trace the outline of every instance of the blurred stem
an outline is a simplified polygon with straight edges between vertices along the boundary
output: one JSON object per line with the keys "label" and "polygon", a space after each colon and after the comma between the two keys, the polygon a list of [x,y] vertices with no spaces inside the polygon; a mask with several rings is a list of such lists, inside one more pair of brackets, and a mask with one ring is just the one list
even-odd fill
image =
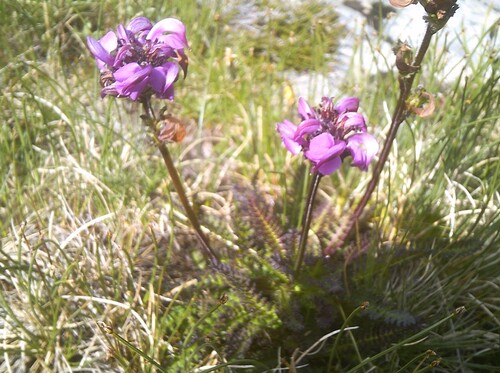
{"label": "blurred stem", "polygon": [[302,229],[298,252],[294,268],[295,276],[298,277],[302,263],[305,251],[307,240],[309,230],[311,222],[311,213],[315,198],[322,175],[318,172],[313,174],[314,175],[311,183],[308,196],[307,203],[305,207],[302,222]]}
{"label": "blurred stem", "polygon": [[[301,187],[300,204],[298,210],[299,211],[304,211],[306,204],[308,189],[309,185],[309,179],[308,177],[304,177],[302,178],[303,182]],[[298,214],[297,229],[298,229],[302,226],[303,222],[304,214]],[[306,166],[305,175],[309,175],[311,172],[309,163],[306,163],[305,168]]]}
{"label": "blurred stem", "polygon": [[[342,245],[351,232],[361,216],[375,189],[379,181],[380,175],[388,158],[394,140],[395,140],[399,127],[403,121],[407,118],[408,114],[406,107],[406,101],[408,100],[417,72],[405,75],[400,75],[399,79],[400,89],[400,94],[392,119],[389,131],[388,133],[378,161],[375,166],[372,177],[366,189],[364,194],[349,220],[343,232],[340,236],[335,238],[330,241],[326,251],[328,253]],[[428,49],[434,32],[431,24],[428,24],[425,34],[418,52],[414,60],[412,65],[419,68]]]}
{"label": "blurred stem", "polygon": [[[166,144],[162,142],[157,142],[157,146],[162,156],[170,176],[172,182],[186,213],[186,214],[196,233],[199,240],[203,247],[205,256],[209,259],[212,264],[216,265],[220,262],[218,257],[213,250],[210,245],[208,238],[203,231],[196,215],[193,210],[185,192],[183,185]],[[146,113],[146,122],[152,129],[156,133],[155,129],[156,117],[152,109],[150,99],[148,98],[143,101],[143,106]]]}

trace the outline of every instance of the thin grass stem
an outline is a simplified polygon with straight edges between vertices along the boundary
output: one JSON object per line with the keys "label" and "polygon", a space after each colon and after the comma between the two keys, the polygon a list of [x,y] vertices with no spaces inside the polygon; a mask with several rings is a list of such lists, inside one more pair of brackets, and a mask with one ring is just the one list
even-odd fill
{"label": "thin grass stem", "polygon": [[111,335],[118,341],[122,344],[142,357],[151,364],[155,366],[159,371],[163,373],[167,373],[167,371],[163,369],[161,365],[155,360],[146,353],[115,332],[113,328],[103,323],[98,323],[98,327],[104,332]]}
{"label": "thin grass stem", "polygon": [[301,354],[296,360],[294,356],[300,351],[297,349],[292,356],[292,361],[290,365],[296,369],[300,367],[299,365],[302,360],[308,356],[316,355],[324,346],[328,338],[341,333],[343,331],[349,331],[354,330],[359,328],[357,325],[352,327],[345,327],[341,329],[333,331],[323,336],[312,345],[308,349],[301,353]]}
{"label": "thin grass stem", "polygon": [[[335,340],[334,344],[330,352],[328,367],[331,367],[334,355],[336,350],[339,343],[340,337],[346,329],[356,314],[361,311],[366,309],[368,306],[368,302],[365,302],[352,311],[350,315],[346,318],[339,331],[339,332],[336,337]],[[342,309],[342,314],[344,314],[343,311]]]}
{"label": "thin grass stem", "polygon": [[[227,302],[228,298],[226,294],[223,294],[220,298],[217,304],[215,305],[206,313],[191,327],[186,336],[183,343],[184,349],[184,353],[186,350],[189,342],[194,333],[199,326],[213,313],[217,310],[223,305]],[[188,363],[186,357],[184,359],[184,364]]]}
{"label": "thin grass stem", "polygon": [[413,370],[413,372],[417,371],[424,362],[431,356],[436,356],[435,352],[431,350],[428,350],[424,352],[419,354],[412,359],[394,373],[400,373],[407,372],[412,364],[418,361],[420,362],[417,365]]}

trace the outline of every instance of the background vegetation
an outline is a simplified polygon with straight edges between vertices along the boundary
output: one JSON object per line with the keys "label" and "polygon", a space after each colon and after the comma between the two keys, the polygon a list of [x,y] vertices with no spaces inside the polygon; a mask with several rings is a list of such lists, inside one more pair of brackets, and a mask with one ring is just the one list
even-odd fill
{"label": "background vegetation", "polygon": [[[295,92],[289,73],[328,73],[342,30],[334,10],[314,2],[292,8],[269,1],[256,1],[252,9],[237,1],[12,0],[0,3],[0,79],[1,83],[0,172],[0,372],[117,372],[254,371],[385,371],[500,372],[500,263],[499,238],[500,166],[498,25],[487,25],[479,45],[469,47],[464,34],[455,33],[469,52],[463,57],[467,67],[453,84],[443,84],[441,77],[449,71],[445,49],[434,45],[417,80],[437,98],[437,109],[431,118],[411,118],[401,129],[375,195],[355,237],[328,259],[320,254],[358,198],[371,175],[346,166],[321,182],[303,275],[296,280],[291,271],[308,179],[301,157],[290,157],[282,147],[274,124],[286,118],[296,121],[296,99],[308,92]],[[182,143],[171,148],[199,217],[225,264],[218,272],[205,265],[196,240],[173,191],[161,159],[141,125],[141,106],[125,101],[99,97],[98,72],[84,41],[87,34],[97,37],[140,14],[157,21],[172,15],[185,22],[191,47],[188,79],[177,84],[177,99],[168,109],[187,123],[188,135]],[[396,72],[370,74],[369,61],[358,64],[362,44],[355,44],[352,64],[334,90],[359,97],[372,132],[382,143],[398,93]],[[370,46],[376,51],[381,40],[370,36]],[[334,334],[346,326],[358,327]]]}

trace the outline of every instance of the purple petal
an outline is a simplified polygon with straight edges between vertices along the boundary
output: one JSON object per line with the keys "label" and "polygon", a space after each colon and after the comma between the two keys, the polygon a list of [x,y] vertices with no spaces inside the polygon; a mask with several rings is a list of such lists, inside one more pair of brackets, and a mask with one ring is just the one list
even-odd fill
{"label": "purple petal", "polygon": [[116,34],[118,39],[123,43],[128,43],[133,36],[122,24],[119,24],[117,28]]}
{"label": "purple petal", "polygon": [[101,91],[101,98],[103,98],[107,95],[114,96],[118,96],[118,93],[116,89],[115,83],[112,84],[102,88]]}
{"label": "purple petal", "polygon": [[356,97],[346,97],[340,100],[339,100],[335,106],[335,110],[340,114],[346,112],[355,112],[358,110],[359,106],[359,99]]}
{"label": "purple petal", "polygon": [[174,99],[174,84],[171,84],[169,87],[161,96],[157,94],[157,98],[158,97],[162,99],[167,99],[171,101],[175,100]]}
{"label": "purple petal", "polygon": [[165,45],[171,48],[172,49],[177,49],[181,50],[184,49],[185,45],[185,41],[180,38],[179,35],[175,34],[168,34],[166,35],[159,35],[156,40],[157,43],[161,43],[160,46]]}
{"label": "purple petal", "polygon": [[99,42],[103,47],[106,51],[110,53],[116,49],[118,44],[118,40],[116,34],[112,31],[110,31],[104,35],[100,40],[99,38]]}
{"label": "purple petal", "polygon": [[323,133],[311,139],[309,145],[309,149],[305,153],[306,158],[310,160],[315,163],[323,162],[333,157],[337,157],[343,152],[346,147],[346,143],[341,140],[337,140],[329,133]]}
{"label": "purple petal", "polygon": [[298,108],[298,112],[302,119],[304,120],[313,118],[317,118],[315,113],[307,102],[303,97],[299,97]]}
{"label": "purple petal", "polygon": [[146,38],[147,40],[151,40],[154,42],[162,35],[167,32],[168,33],[172,33],[178,36],[179,39],[183,42],[183,46],[188,47],[188,43],[185,35],[186,31],[184,24],[180,21],[174,18],[167,18],[155,24],[149,32]]}
{"label": "purple petal", "polygon": [[346,146],[344,141],[334,139],[332,135],[328,133],[322,133],[311,140],[309,146],[309,150],[305,152],[305,156],[315,164],[312,172],[319,172],[324,175],[330,174],[339,168],[341,164],[340,156],[344,150]]}
{"label": "purple petal", "polygon": [[[133,47],[132,45],[127,43],[119,48],[118,49],[115,56],[115,60],[113,64],[113,68],[118,68],[124,65],[125,64],[124,62],[131,52],[133,52]],[[130,60],[130,58],[127,59]]]}
{"label": "purple petal", "polygon": [[127,29],[131,31],[134,35],[139,32],[142,31],[150,31],[153,26],[151,22],[148,18],[144,17],[140,16],[142,17],[137,17],[131,20],[129,24],[127,25]]}
{"label": "purple petal", "polygon": [[309,119],[302,121],[297,128],[297,129],[293,138],[294,141],[300,143],[304,142],[303,138],[305,135],[313,133],[318,130],[321,126],[321,122],[319,120],[315,119]]}
{"label": "purple petal", "polygon": [[[106,65],[113,66],[114,58],[104,46],[100,42],[96,40],[91,37],[87,37],[87,44],[91,52],[94,56],[96,60],[99,69],[102,69]],[[107,36],[109,34],[109,33],[105,35]]]}
{"label": "purple petal", "polygon": [[346,149],[351,155],[353,159],[352,166],[357,167],[365,172],[375,155],[378,151],[379,147],[377,140],[371,135],[367,133],[360,133],[352,136],[347,139],[347,145]]}
{"label": "purple petal", "polygon": [[171,45],[163,44],[158,42],[150,46],[148,51],[148,55],[152,56],[153,59],[163,58],[167,59],[169,58],[176,57],[176,54],[175,49],[170,46]]}
{"label": "purple petal", "polygon": [[138,99],[138,98],[149,82],[150,75],[153,68],[149,65],[142,67],[135,63],[130,63],[119,69],[113,74],[116,80],[116,90],[120,96],[130,97],[134,101]]}
{"label": "purple petal", "polygon": [[367,130],[364,116],[362,114],[355,112],[345,112],[339,116],[337,122],[343,125],[347,132],[352,131],[359,131],[366,132]]}
{"label": "purple petal", "polygon": [[341,158],[339,157],[334,157],[322,163],[316,165],[312,170],[314,172],[318,172],[322,174],[323,175],[328,175],[339,169],[342,163]]}
{"label": "purple petal", "polygon": [[280,135],[282,139],[284,145],[288,151],[295,155],[299,153],[302,149],[301,145],[294,141],[293,138],[297,128],[297,126],[288,120],[283,120],[285,121],[281,123],[277,123],[276,128]]}
{"label": "purple petal", "polygon": [[158,67],[153,68],[150,78],[150,82],[151,86],[160,98],[168,98],[163,96],[177,79],[179,74],[179,68],[177,64],[173,62],[168,62],[163,65]]}
{"label": "purple petal", "polygon": [[302,149],[301,145],[288,138],[282,137],[283,143],[285,147],[288,151],[294,155],[297,155]]}
{"label": "purple petal", "polygon": [[288,138],[293,139],[295,133],[297,129],[297,126],[291,122],[285,119],[282,123],[278,123],[277,126],[277,131],[281,134],[279,135],[284,136]]}
{"label": "purple petal", "polygon": [[130,63],[118,69],[118,70],[113,74],[116,81],[120,81],[121,82],[125,81],[130,77],[138,72],[142,71],[143,70],[139,64],[135,63]]}
{"label": "purple petal", "polygon": [[160,66],[161,67],[156,67],[152,70],[150,78],[150,83],[152,88],[156,93],[161,94],[165,91],[165,85],[167,70]]}

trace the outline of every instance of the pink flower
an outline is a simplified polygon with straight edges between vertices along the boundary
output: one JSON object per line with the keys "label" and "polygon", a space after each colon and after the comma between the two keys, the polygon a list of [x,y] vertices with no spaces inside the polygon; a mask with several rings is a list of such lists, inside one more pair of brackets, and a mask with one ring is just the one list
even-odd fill
{"label": "pink flower", "polygon": [[277,129],[281,136],[284,145],[291,153],[295,155],[299,153],[302,149],[301,145],[294,140],[294,136],[297,129],[297,126],[287,120],[283,122],[277,124]]}
{"label": "pink flower", "polygon": [[180,66],[186,76],[188,64],[184,49],[188,47],[185,25],[180,21],[173,18],[167,18],[153,25],[150,20],[144,17],[136,17],[126,27],[118,25],[116,32],[110,31],[98,40],[87,36],[87,44],[96,61],[97,65],[101,72],[101,96],[110,95],[121,97],[127,97],[135,101],[155,94],[160,98],[166,98],[172,100],[174,96],[174,82],[178,79]]}
{"label": "pink flower", "polygon": [[342,98],[335,106],[330,98],[324,97],[319,107],[313,110],[303,98],[299,98],[298,111],[302,120],[298,126],[287,120],[277,124],[277,130],[280,134],[284,145],[293,155],[298,154],[302,149],[305,158],[313,164],[312,172],[318,172],[324,175],[329,175],[338,169],[345,158],[351,155],[352,159],[351,165],[365,171],[378,151],[379,146],[375,138],[368,133],[364,116],[357,112],[359,105],[359,99],[355,97]]}

